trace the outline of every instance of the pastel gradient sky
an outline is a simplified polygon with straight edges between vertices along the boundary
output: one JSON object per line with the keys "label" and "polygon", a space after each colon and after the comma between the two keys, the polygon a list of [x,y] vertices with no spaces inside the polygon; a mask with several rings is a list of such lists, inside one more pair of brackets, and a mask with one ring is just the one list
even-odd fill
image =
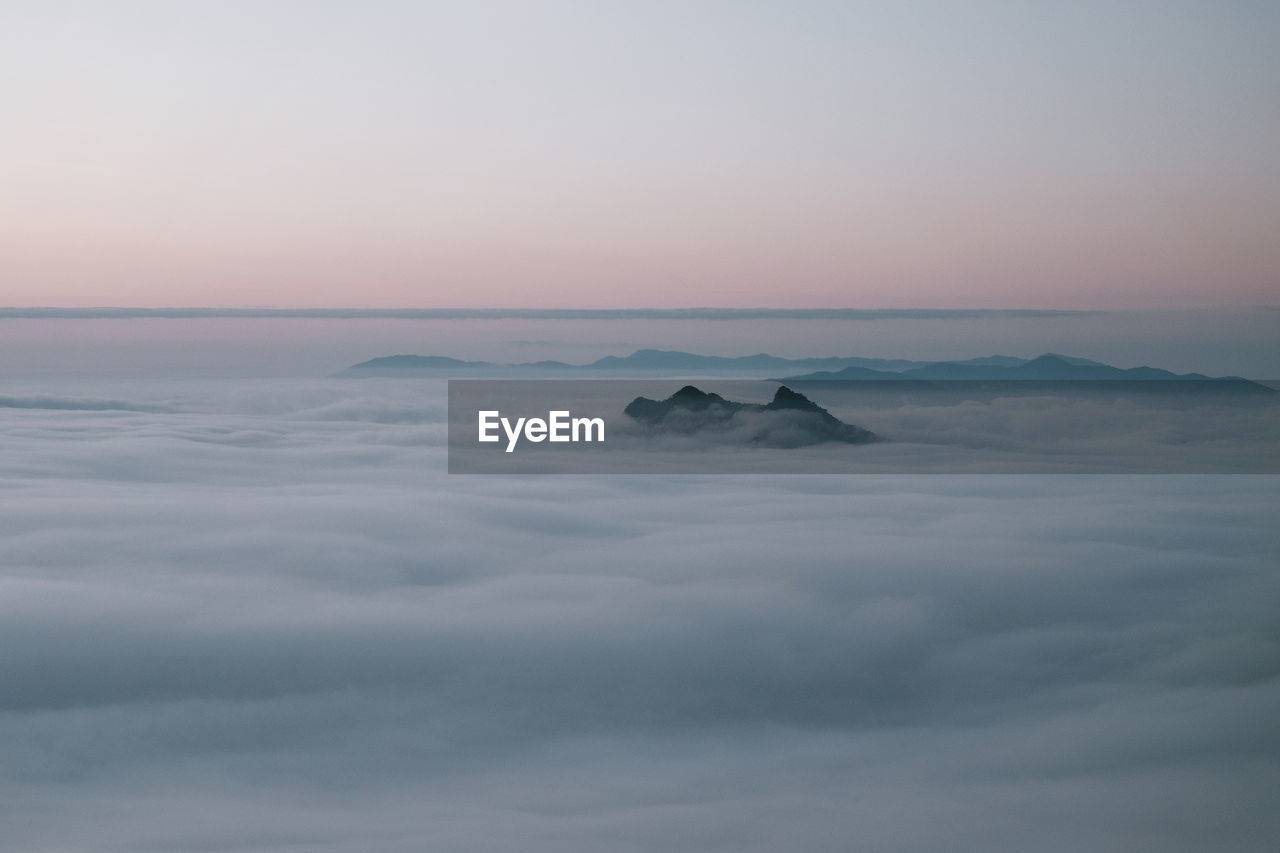
{"label": "pastel gradient sky", "polygon": [[598,2],[78,2],[5,0],[0,12],[0,305],[685,307],[690,306],[1048,308],[1228,307],[1275,302],[1280,288],[1280,4],[1273,2],[844,2],[721,0]]}

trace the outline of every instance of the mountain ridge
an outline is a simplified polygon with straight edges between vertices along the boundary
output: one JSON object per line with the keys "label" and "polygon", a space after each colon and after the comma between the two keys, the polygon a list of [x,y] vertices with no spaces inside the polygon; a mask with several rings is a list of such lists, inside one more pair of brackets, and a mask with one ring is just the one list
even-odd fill
{"label": "mountain ridge", "polygon": [[827,442],[865,444],[882,441],[882,437],[866,429],[842,421],[803,395],[783,385],[776,389],[774,396],[768,404],[743,403],[729,400],[715,393],[702,391],[693,385],[686,385],[664,400],[636,397],[624,409],[625,415],[657,432],[688,435],[714,433],[746,439],[749,444],[777,447],[796,447]]}
{"label": "mountain ridge", "polygon": [[1212,377],[1198,373],[1180,374],[1154,367],[1119,368],[1095,360],[1053,353],[1027,358],[995,354],[976,358],[938,361],[840,356],[789,358],[763,353],[741,356],[719,356],[650,348],[639,349],[626,356],[609,355],[581,365],[554,360],[514,363],[463,360],[445,356],[400,354],[371,359],[349,367],[337,375],[350,377],[408,375],[415,371],[518,371],[605,372],[634,373],[654,376],[699,373],[765,373],[804,369],[811,372],[777,376],[769,381],[788,382],[914,380],[1194,380],[1201,381],[1218,380],[1249,381],[1236,376]]}
{"label": "mountain ridge", "polygon": [[977,380],[1083,381],[1114,380],[1143,381],[1222,381],[1248,382],[1240,377],[1212,377],[1198,373],[1181,374],[1147,366],[1124,369],[1085,359],[1076,359],[1048,353],[1014,366],[952,362],[938,362],[892,374],[878,372],[873,376],[862,370],[819,371],[814,373],[781,377],[775,380],[781,382],[834,382],[888,380],[972,381]]}

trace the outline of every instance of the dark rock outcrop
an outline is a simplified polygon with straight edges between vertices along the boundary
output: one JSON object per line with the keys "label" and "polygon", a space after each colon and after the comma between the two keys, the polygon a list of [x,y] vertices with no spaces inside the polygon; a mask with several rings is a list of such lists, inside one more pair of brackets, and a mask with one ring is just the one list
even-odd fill
{"label": "dark rock outcrop", "polygon": [[863,444],[883,440],[869,430],[843,422],[804,396],[785,386],[779,387],[770,403],[764,405],[731,401],[688,384],[662,401],[637,396],[624,410],[626,415],[660,433],[715,436],[722,443],[743,443],[774,447],[796,447],[828,442]]}

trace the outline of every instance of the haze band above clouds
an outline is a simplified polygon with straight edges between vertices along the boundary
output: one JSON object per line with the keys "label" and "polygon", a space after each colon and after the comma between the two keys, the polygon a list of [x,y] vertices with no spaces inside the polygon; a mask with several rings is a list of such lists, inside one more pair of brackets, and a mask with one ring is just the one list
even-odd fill
{"label": "haze band above clouds", "polygon": [[757,319],[814,320],[949,319],[1035,318],[1095,316],[1110,312],[1096,311],[1019,309],[837,309],[709,308],[661,309],[653,308],[609,309],[454,308],[288,308],[254,307],[238,308],[32,307],[0,307],[0,318],[29,319],[246,318],[406,319],[489,319],[604,320],[608,319],[703,320],[753,320]]}

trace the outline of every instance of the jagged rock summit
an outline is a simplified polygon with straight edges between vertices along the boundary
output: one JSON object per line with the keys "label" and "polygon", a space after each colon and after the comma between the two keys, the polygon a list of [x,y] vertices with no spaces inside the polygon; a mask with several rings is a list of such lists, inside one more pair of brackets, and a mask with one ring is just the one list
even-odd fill
{"label": "jagged rock summit", "polygon": [[660,433],[693,434],[715,434],[723,444],[737,442],[773,447],[796,447],[828,442],[863,444],[883,440],[869,430],[843,422],[803,395],[781,385],[768,404],[741,403],[686,385],[662,401],[637,396],[624,410],[626,415]]}

